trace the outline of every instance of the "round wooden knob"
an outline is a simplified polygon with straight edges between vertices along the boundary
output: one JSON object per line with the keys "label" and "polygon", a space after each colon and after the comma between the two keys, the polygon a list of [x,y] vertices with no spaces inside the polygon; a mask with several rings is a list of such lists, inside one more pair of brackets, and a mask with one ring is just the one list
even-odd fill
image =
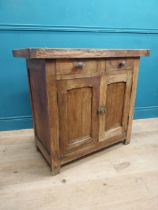
{"label": "round wooden knob", "polygon": [[124,67],[126,63],[127,62],[123,61],[119,63],[118,66],[120,68]]}
{"label": "round wooden knob", "polygon": [[84,65],[82,62],[78,62],[74,64],[74,67],[77,69],[82,69]]}

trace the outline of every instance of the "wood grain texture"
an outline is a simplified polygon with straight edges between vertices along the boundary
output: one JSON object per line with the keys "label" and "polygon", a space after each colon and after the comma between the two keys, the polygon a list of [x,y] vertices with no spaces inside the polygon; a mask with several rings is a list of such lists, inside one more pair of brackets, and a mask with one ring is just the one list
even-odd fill
{"label": "wood grain texture", "polygon": [[50,151],[52,174],[55,175],[59,173],[60,171],[60,159],[59,140],[59,120],[58,113],[57,94],[56,79],[55,75],[56,73],[55,66],[55,62],[53,61],[49,61],[47,60],[45,68],[46,74],[46,86],[48,105],[48,120],[49,124],[50,142]]}
{"label": "wood grain texture", "polygon": [[[100,106],[105,106],[106,110],[106,112],[100,115],[99,118],[100,118],[99,125],[100,130],[99,131],[99,141],[105,141],[109,138],[111,138],[115,136],[120,135],[125,136],[124,135],[128,121],[129,106],[131,86],[131,72],[129,71],[124,71],[123,73],[119,74],[109,74],[109,73],[105,76],[102,76],[101,80],[100,93]],[[109,72],[110,71],[106,68],[107,72]]]}
{"label": "wood grain texture", "polygon": [[96,111],[98,106],[99,82],[99,78],[97,77],[92,79],[90,78],[79,79],[63,81],[58,81],[58,99],[60,126],[60,143],[61,151],[64,155],[68,152],[80,149],[81,145],[87,146],[87,144],[91,144],[97,140],[98,130],[97,115]]}
{"label": "wood grain texture", "polygon": [[48,116],[48,111],[47,107],[48,103],[47,102],[46,83],[45,68],[45,64],[44,60],[38,60],[31,59],[33,60],[28,60],[27,64],[29,81],[30,91],[31,100],[33,117],[34,121],[35,136],[39,139],[49,154],[50,150],[50,142],[49,135]]}
{"label": "wood grain texture", "polygon": [[125,82],[117,82],[119,83],[114,83],[108,84],[107,91],[107,109],[106,120],[105,129],[106,131],[113,128],[120,126],[122,126],[122,119],[124,106],[125,90],[126,86]]}
{"label": "wood grain texture", "polygon": [[158,204],[158,127],[158,118],[152,119],[134,120],[133,125],[132,139],[131,144],[124,146],[118,144],[69,164],[65,165],[61,170],[62,173],[52,177],[48,166],[34,147],[34,141],[33,130],[28,130],[6,131],[0,132],[0,210],[29,210],[27,209],[35,210],[39,209],[42,210],[106,210],[104,209],[113,210],[157,210]]}
{"label": "wood grain texture", "polygon": [[134,66],[133,59],[134,58],[125,58],[127,59],[121,58],[122,59],[118,58],[109,58],[106,63],[106,66],[107,72],[115,71],[128,70],[132,70]]}
{"label": "wood grain texture", "polygon": [[62,75],[73,74],[71,75],[77,74],[81,74],[85,76],[89,74],[95,74],[97,72],[98,68],[97,69],[98,61],[97,59],[88,59],[84,58],[82,59],[58,59],[56,62],[56,74]]}
{"label": "wood grain texture", "polygon": [[[92,59],[82,58],[83,59],[79,58],[81,59],[60,59],[56,60],[56,76],[57,80],[81,78],[99,76],[100,74],[100,69],[99,64],[100,66],[100,60],[96,59]],[[104,62],[105,64],[105,61]]]}
{"label": "wood grain texture", "polygon": [[127,137],[125,143],[126,144],[130,143],[132,128],[132,123],[134,111],[134,107],[136,95],[137,82],[138,78],[138,73],[139,63],[139,59],[136,59],[134,63],[134,68],[132,80],[132,87],[131,92],[130,107],[129,114],[128,119],[129,117],[127,132]]}
{"label": "wood grain texture", "polygon": [[27,63],[33,113],[35,133],[35,140],[37,148],[42,154],[51,166],[53,176],[60,172],[60,166],[74,160],[109,146],[118,142],[122,142],[129,143],[132,124],[133,109],[136,91],[136,83],[138,71],[138,63],[141,55],[146,55],[150,52],[147,50],[114,50],[80,49],[24,49],[26,50],[15,51],[15,55],[22,55],[30,58]]}
{"label": "wood grain texture", "polygon": [[113,49],[109,50],[103,49],[79,49],[57,48],[59,49],[51,48],[28,48],[26,49],[21,49],[13,50],[13,55],[16,57],[24,57],[29,59],[36,58],[60,58],[93,58],[112,57],[133,57],[148,56],[149,54],[149,50],[145,49],[138,50],[136,49]]}
{"label": "wood grain texture", "polygon": [[126,136],[124,135],[126,134],[118,133],[117,134],[117,135],[111,137],[111,136],[106,139],[106,141],[101,141],[98,143],[84,145],[80,145],[82,146],[78,149],[70,152],[64,155],[64,156],[61,161],[61,164],[64,165],[70,162],[78,159],[82,157],[86,156],[95,152],[101,150],[117,143],[121,142],[123,143]]}
{"label": "wood grain texture", "polygon": [[36,144],[38,151],[40,151],[43,156],[49,165],[51,166],[51,162],[52,162],[50,158],[50,155],[47,151],[43,145],[43,143],[42,145],[38,138],[35,137]]}

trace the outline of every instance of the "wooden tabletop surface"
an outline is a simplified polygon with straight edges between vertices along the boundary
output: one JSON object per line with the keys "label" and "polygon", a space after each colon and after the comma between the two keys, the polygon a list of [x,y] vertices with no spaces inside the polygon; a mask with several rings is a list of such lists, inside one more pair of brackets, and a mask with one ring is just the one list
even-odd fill
{"label": "wooden tabletop surface", "polygon": [[133,57],[148,56],[150,52],[150,50],[148,49],[88,49],[84,48],[80,49],[70,48],[27,48],[23,49],[17,49],[13,50],[13,56],[18,57],[23,57],[28,59],[32,59],[34,58],[38,59],[45,58],[51,59],[62,58],[93,58],[120,57]]}

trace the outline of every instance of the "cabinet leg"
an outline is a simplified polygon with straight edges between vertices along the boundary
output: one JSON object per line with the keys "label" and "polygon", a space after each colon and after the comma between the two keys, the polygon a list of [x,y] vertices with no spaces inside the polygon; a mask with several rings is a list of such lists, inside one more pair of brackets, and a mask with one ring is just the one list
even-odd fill
{"label": "cabinet leg", "polygon": [[52,176],[56,175],[60,173],[60,165],[56,166],[55,167],[52,163],[51,169],[52,173]]}
{"label": "cabinet leg", "polygon": [[127,145],[130,144],[130,140],[126,139],[123,141],[123,144]]}
{"label": "cabinet leg", "polygon": [[52,172],[52,176],[54,176],[60,173],[60,167],[56,167],[56,168],[53,167],[51,168]]}
{"label": "cabinet leg", "polygon": [[37,145],[35,145],[37,151],[40,152],[40,151]]}
{"label": "cabinet leg", "polygon": [[35,143],[36,151],[40,152],[40,150],[38,146],[36,140]]}

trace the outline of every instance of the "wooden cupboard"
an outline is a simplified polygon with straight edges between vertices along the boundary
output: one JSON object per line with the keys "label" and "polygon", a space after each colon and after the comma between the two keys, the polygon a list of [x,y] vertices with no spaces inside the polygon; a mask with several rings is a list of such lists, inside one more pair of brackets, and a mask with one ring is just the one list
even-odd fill
{"label": "wooden cupboard", "polygon": [[118,142],[123,142],[126,144],[130,142],[131,130],[133,114],[133,109],[135,100],[137,79],[140,56],[145,56],[149,55],[149,50],[115,50],[93,49],[51,49],[40,48],[36,49],[25,49],[13,50],[13,55],[19,57],[25,57],[27,60],[27,66],[33,117],[36,147],[40,151],[51,167],[54,175],[60,172],[60,166],[73,160]]}

